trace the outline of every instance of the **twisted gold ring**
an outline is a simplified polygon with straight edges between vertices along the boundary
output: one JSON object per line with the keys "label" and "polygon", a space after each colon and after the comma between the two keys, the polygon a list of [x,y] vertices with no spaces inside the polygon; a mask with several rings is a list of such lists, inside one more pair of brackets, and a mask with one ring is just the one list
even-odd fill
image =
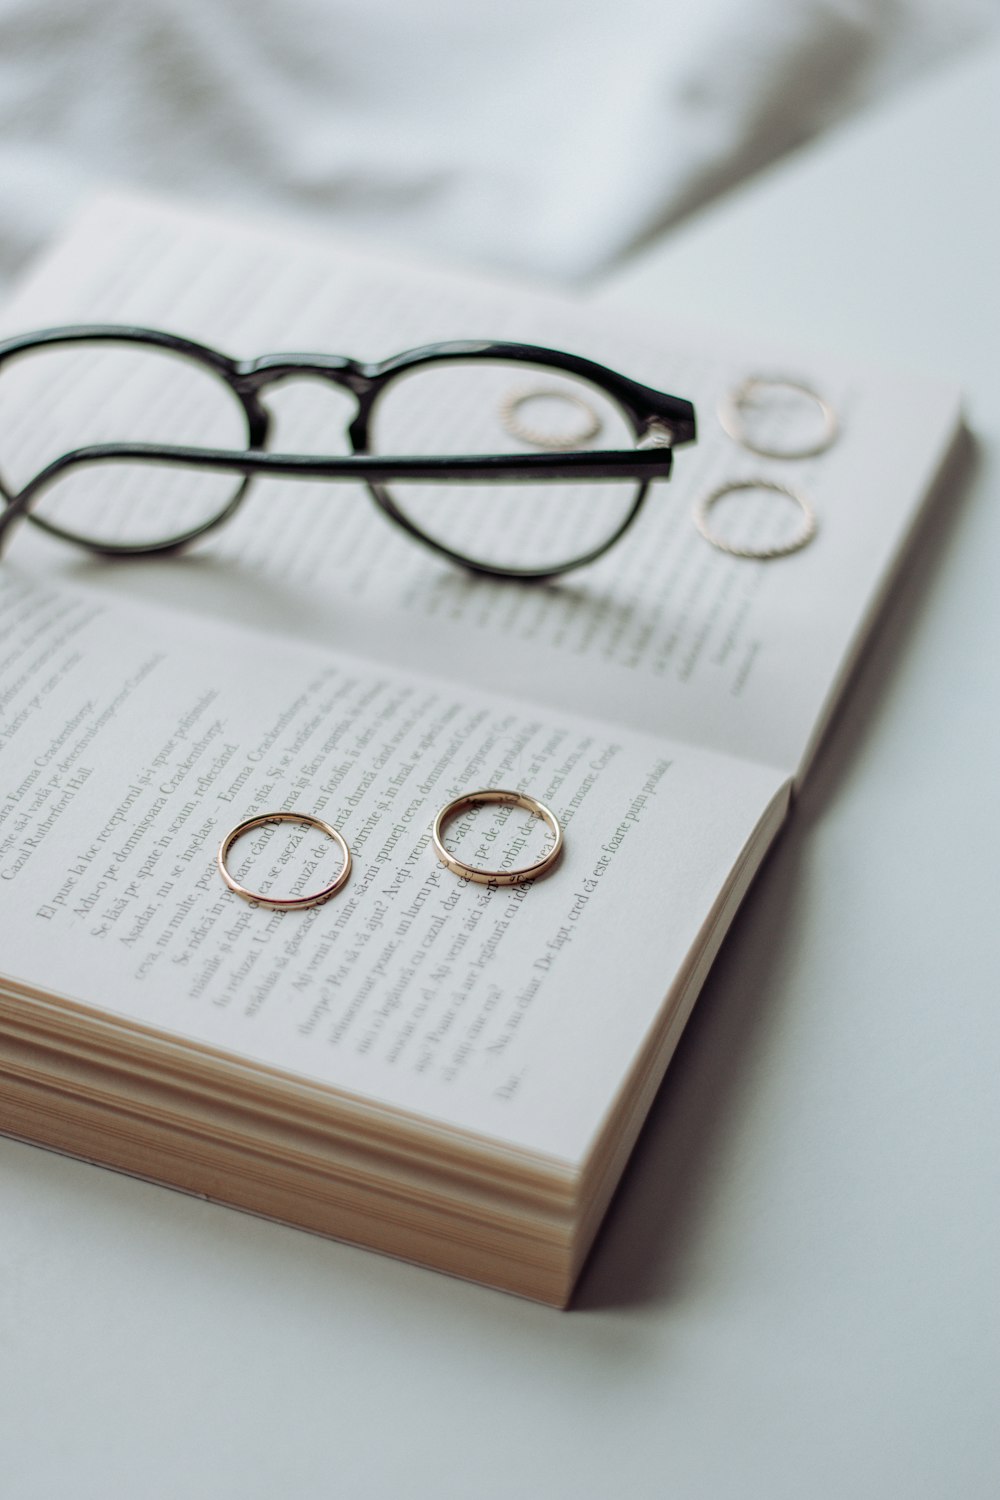
{"label": "twisted gold ring", "polygon": [[[806,546],[814,537],[818,528],[816,514],[808,500],[798,491],[784,484],[763,478],[727,482],[700,499],[694,508],[694,518],[697,529],[705,540],[718,549],[736,557],[763,560],[770,560],[791,554]],[[723,498],[734,492],[764,490],[782,495],[794,502],[801,512],[800,524],[794,534],[785,542],[765,547],[739,546],[730,542],[713,528],[710,517],[712,509]]]}
{"label": "twisted gold ring", "polygon": [[[577,393],[557,386],[542,385],[520,388],[507,394],[500,403],[499,413],[502,425],[511,436],[534,446],[562,451],[572,450],[598,437],[603,425],[599,412]],[[581,419],[576,428],[562,435],[547,432],[524,421],[521,409],[534,401],[559,400],[573,407]]]}

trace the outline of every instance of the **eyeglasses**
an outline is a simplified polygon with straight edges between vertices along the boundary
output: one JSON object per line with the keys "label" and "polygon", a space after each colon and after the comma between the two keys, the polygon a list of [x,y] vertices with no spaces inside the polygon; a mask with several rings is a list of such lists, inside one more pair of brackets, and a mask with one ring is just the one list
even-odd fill
{"label": "eyeglasses", "polygon": [[[0,543],[19,518],[96,553],[124,557],[179,550],[233,517],[255,477],[363,481],[381,512],[414,539],[473,572],[501,578],[547,578],[593,562],[618,541],[638,515],[652,480],[670,475],[673,447],[695,441],[695,412],[690,402],[646,387],[592,361],[567,353],[520,343],[450,342],[422,347],[374,364],[326,354],[270,355],[243,362],[168,332],[125,326],[85,324],[36,332],[0,342]],[[281,383],[305,378],[336,388],[354,404],[345,432],[352,451],[315,453],[267,451],[275,423],[261,396]]]}

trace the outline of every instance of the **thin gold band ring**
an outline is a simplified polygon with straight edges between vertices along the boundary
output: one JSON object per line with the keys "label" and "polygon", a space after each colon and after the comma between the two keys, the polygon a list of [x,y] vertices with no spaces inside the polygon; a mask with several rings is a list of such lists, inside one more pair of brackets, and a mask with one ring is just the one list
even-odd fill
{"label": "thin gold band ring", "polygon": [[[481,884],[513,885],[537,879],[554,867],[561,855],[563,847],[563,832],[558,819],[550,809],[536,799],[522,792],[502,789],[484,789],[468,793],[453,800],[440,810],[434,821],[432,835],[435,852],[440,862],[458,876]],[[486,804],[523,808],[544,821],[555,838],[553,845],[541,859],[530,865],[513,869],[489,870],[470,865],[450,852],[443,842],[444,829],[451,820],[468,809]]]}
{"label": "thin gold band ring", "polygon": [[[776,376],[751,375],[721,397],[717,412],[720,423],[727,435],[747,450],[761,456],[782,459],[802,459],[820,455],[832,446],[839,436],[840,426],[835,409],[819,392],[805,382],[795,378]],[[821,430],[814,439],[782,446],[763,442],[751,436],[747,430],[744,413],[745,407],[757,394],[768,390],[782,390],[795,392],[814,405],[820,416]]]}
{"label": "thin gold band ring", "polygon": [[[308,908],[322,903],[334,896],[346,883],[351,873],[352,859],[349,847],[339,831],[319,818],[309,814],[291,810],[280,810],[264,813],[241,822],[224,837],[218,850],[217,865],[222,879],[230,890],[247,901],[278,910],[292,910]],[[237,840],[250,831],[267,823],[294,822],[320,830],[338,845],[344,864],[333,882],[318,891],[298,896],[276,897],[254,892],[243,886],[231,875],[226,864],[227,855]]]}

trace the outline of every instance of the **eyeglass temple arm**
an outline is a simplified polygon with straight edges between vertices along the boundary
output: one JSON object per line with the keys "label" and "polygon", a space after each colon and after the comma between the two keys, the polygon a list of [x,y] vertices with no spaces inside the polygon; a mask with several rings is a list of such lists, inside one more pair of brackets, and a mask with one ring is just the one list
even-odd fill
{"label": "eyeglass temple arm", "polygon": [[0,552],[11,528],[29,513],[33,502],[49,485],[72,469],[103,462],[152,462],[170,467],[303,479],[390,481],[395,480],[422,480],[440,483],[500,480],[523,482],[552,479],[590,481],[629,478],[645,481],[669,476],[672,465],[672,443],[668,428],[648,432],[636,449],[560,453],[433,456],[387,456],[362,453],[333,456],[288,455],[254,450],[228,450],[140,444],[101,444],[74,450],[56,459],[13,495],[0,515]]}

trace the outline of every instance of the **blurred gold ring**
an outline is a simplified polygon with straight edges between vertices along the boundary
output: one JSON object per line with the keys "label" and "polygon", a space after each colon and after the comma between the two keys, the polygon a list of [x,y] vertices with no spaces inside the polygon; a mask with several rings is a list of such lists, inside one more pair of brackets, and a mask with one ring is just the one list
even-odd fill
{"label": "blurred gold ring", "polygon": [[[751,375],[723,395],[718,406],[718,419],[726,434],[747,450],[761,456],[782,459],[802,459],[820,455],[830,448],[839,435],[839,422],[833,406],[813,388],[801,380],[780,376]],[[814,440],[796,446],[776,447],[751,438],[746,429],[744,407],[756,393],[770,389],[790,390],[804,397],[818,408],[822,421],[822,430]]]}
{"label": "blurred gold ring", "polygon": [[[814,537],[818,528],[817,518],[809,501],[798,491],[784,484],[764,478],[731,481],[721,485],[697,501],[694,511],[695,524],[702,537],[717,549],[737,557],[764,560],[768,560],[788,555],[806,546]],[[786,542],[768,547],[743,547],[731,543],[711,527],[710,514],[715,504],[731,493],[755,489],[778,493],[792,500],[800,509],[802,516],[799,528]]]}
{"label": "blurred gold ring", "polygon": [[[440,810],[434,821],[432,835],[435,852],[441,863],[459,877],[483,884],[510,885],[535,880],[554,867],[560,857],[563,847],[563,832],[558,819],[553,812],[538,800],[522,792],[502,789],[484,789],[468,793],[453,800]],[[443,840],[444,827],[455,817],[470,808],[486,804],[523,808],[544,821],[554,836],[553,846],[541,859],[527,866],[506,870],[481,869],[458,858],[447,849]]]}
{"label": "blurred gold ring", "polygon": [[[349,847],[339,831],[319,818],[309,814],[296,811],[282,810],[265,813],[245,820],[232,829],[223,839],[218,850],[217,865],[222,879],[229,889],[245,900],[269,908],[280,910],[304,909],[323,903],[336,894],[346,883],[351,873],[352,859]],[[334,880],[319,891],[309,894],[281,898],[253,892],[236,881],[227,868],[226,859],[233,845],[241,836],[259,826],[281,822],[294,822],[320,830],[337,844],[343,858],[343,866]]]}
{"label": "blurred gold ring", "polygon": [[[499,411],[502,425],[509,434],[519,440],[534,446],[562,451],[571,450],[598,437],[603,425],[599,412],[577,393],[555,386],[543,385],[519,388],[507,394],[501,401]],[[520,416],[521,407],[535,400],[561,400],[574,407],[585,419],[578,429],[563,436],[546,432],[525,423]]]}

